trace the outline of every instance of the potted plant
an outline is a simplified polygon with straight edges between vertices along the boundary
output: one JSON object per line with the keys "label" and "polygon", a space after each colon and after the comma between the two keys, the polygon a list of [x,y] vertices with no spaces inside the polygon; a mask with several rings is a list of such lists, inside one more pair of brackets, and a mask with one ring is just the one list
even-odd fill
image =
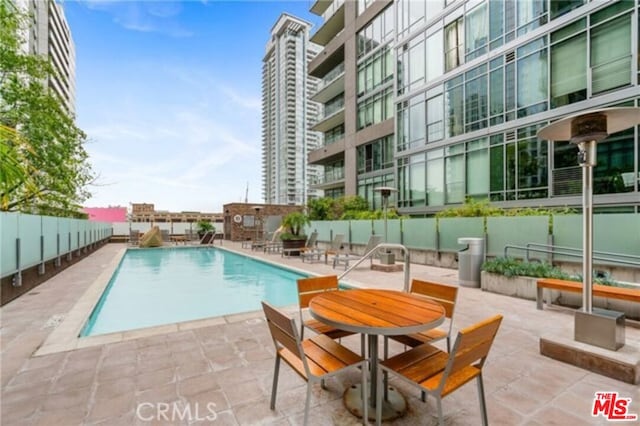
{"label": "potted plant", "polygon": [[197,232],[200,239],[202,239],[204,235],[208,232],[215,232],[215,227],[210,221],[202,220],[198,222],[197,223]]}
{"label": "potted plant", "polygon": [[287,249],[300,248],[304,247],[307,239],[307,236],[303,233],[304,227],[310,223],[310,221],[307,215],[301,212],[292,212],[285,216],[282,222],[282,226],[287,230],[279,236],[283,243],[283,249]]}

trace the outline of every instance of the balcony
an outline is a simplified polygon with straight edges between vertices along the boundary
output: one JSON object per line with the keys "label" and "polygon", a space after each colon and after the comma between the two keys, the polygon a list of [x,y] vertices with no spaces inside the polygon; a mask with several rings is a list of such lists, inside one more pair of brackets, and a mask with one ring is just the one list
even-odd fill
{"label": "balcony", "polygon": [[339,102],[335,102],[332,104],[325,106],[325,113],[319,120],[316,124],[311,127],[312,131],[326,132],[341,124],[345,122],[345,118],[344,99]]}
{"label": "balcony", "polygon": [[343,30],[345,25],[344,14],[345,5],[342,3],[335,13],[329,17],[310,39],[310,41],[322,46],[325,46]]}
{"label": "balcony", "polygon": [[310,9],[310,11],[316,15],[321,16],[329,7],[333,2],[333,0],[314,0],[316,1],[312,1],[312,5]]}
{"label": "balcony", "polygon": [[311,98],[312,101],[318,102],[323,104],[334,98],[344,92],[344,63],[341,63],[326,75],[318,85],[317,91]]}
{"label": "balcony", "polygon": [[323,175],[315,177],[310,180],[310,186],[315,189],[329,189],[343,187],[345,182],[344,175],[344,170],[335,170],[331,173],[327,173]]}

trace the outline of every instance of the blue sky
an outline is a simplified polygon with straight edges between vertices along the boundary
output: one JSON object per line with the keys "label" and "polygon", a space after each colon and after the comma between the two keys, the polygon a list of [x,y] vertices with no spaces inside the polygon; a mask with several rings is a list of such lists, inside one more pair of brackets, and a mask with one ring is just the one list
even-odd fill
{"label": "blue sky", "polygon": [[76,46],[76,102],[78,125],[88,134],[87,148],[94,171],[100,176],[90,189],[94,196],[84,204],[89,207],[126,206],[131,202],[153,202],[157,209],[174,211],[193,210],[221,212],[224,203],[243,201],[248,182],[248,202],[262,202],[261,177],[261,68],[270,29],[283,11],[310,21],[317,27],[321,19],[309,13],[310,2],[306,0],[287,2],[261,1],[137,1],[88,0],[65,2],[65,11]]}

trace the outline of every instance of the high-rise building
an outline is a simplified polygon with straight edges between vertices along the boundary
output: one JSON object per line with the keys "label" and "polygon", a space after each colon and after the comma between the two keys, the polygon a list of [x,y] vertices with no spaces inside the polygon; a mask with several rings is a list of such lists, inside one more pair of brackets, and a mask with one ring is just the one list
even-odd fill
{"label": "high-rise building", "polygon": [[319,105],[310,100],[312,94],[316,92],[318,80],[308,75],[307,65],[321,48],[309,41],[310,23],[287,14],[282,14],[272,29],[263,62],[262,87],[262,144],[263,196],[265,203],[276,204],[306,204],[307,200],[322,195],[321,191],[310,189],[310,184],[316,181],[323,167],[318,166],[309,166],[307,160],[308,152],[319,148],[321,135],[310,129],[319,114]]}
{"label": "high-rise building", "polygon": [[63,102],[71,114],[75,115],[75,47],[69,26],[66,20],[62,3],[54,0],[16,0],[16,5],[30,16],[32,23],[25,38],[25,51],[31,54],[43,56],[49,60],[57,74],[49,78],[46,84]]}
{"label": "high-rise building", "polygon": [[[540,0],[357,0],[315,0],[310,10],[324,17],[324,23],[310,38],[325,48],[308,67],[311,75],[324,79],[324,87],[340,86],[341,93],[324,104],[341,103],[335,119],[321,121],[313,128],[324,133],[324,146],[310,154],[310,163],[325,165],[325,170],[341,170],[343,177],[326,194],[362,194],[374,208],[381,204],[374,187],[384,185],[399,189],[393,201],[401,213],[413,215],[431,214],[462,202],[468,197],[489,200],[501,207],[581,206],[581,169],[577,161],[577,149],[568,143],[538,140],[536,130],[563,116],[603,107],[640,105],[639,71],[639,3],[634,1]],[[617,133],[598,145],[598,165],[595,169],[594,200],[596,211],[638,211],[640,207],[640,157],[638,128]]]}

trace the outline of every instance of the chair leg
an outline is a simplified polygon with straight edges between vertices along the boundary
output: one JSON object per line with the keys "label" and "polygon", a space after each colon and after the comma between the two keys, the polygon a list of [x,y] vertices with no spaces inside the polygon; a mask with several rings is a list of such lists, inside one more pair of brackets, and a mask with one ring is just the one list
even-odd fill
{"label": "chair leg", "polygon": [[367,425],[369,423],[368,418],[369,397],[368,393],[367,378],[367,374],[368,376],[366,361],[362,366],[361,370],[362,376],[362,383],[361,388],[362,392],[363,410],[363,425]]}
{"label": "chair leg", "polygon": [[311,391],[312,387],[312,383],[311,381],[307,381],[307,391],[305,407],[304,422],[303,424],[306,426],[308,423],[308,418],[310,403]]}
{"label": "chair leg", "polygon": [[421,391],[421,398],[422,402],[426,402],[426,393],[425,391]]}
{"label": "chair leg", "polygon": [[275,409],[275,405],[277,389],[279,372],[280,358],[278,355],[276,355],[274,371],[271,400],[270,407],[273,411]]}
{"label": "chair leg", "polygon": [[450,336],[447,336],[446,340],[447,344],[447,352],[449,353],[451,352],[450,345]]}
{"label": "chair leg", "polygon": [[439,426],[444,426],[444,420],[442,408],[442,399],[441,395],[438,395],[436,398],[437,403],[438,417],[438,422]]}
{"label": "chair leg", "polygon": [[383,389],[382,391],[383,381],[382,376],[386,374],[386,370],[382,369],[382,374],[377,374],[376,403],[376,412],[375,417],[377,426],[380,426],[382,421],[382,399]]}
{"label": "chair leg", "polygon": [[481,372],[477,377],[478,391],[482,418],[482,422],[483,426],[488,426],[488,421],[486,405],[482,376]]}
{"label": "chair leg", "polygon": [[363,334],[361,334],[361,356],[365,358],[366,358],[366,352],[365,339],[365,335]]}
{"label": "chair leg", "polygon": [[321,379],[321,388],[324,390],[328,389],[326,387],[325,379]]}

